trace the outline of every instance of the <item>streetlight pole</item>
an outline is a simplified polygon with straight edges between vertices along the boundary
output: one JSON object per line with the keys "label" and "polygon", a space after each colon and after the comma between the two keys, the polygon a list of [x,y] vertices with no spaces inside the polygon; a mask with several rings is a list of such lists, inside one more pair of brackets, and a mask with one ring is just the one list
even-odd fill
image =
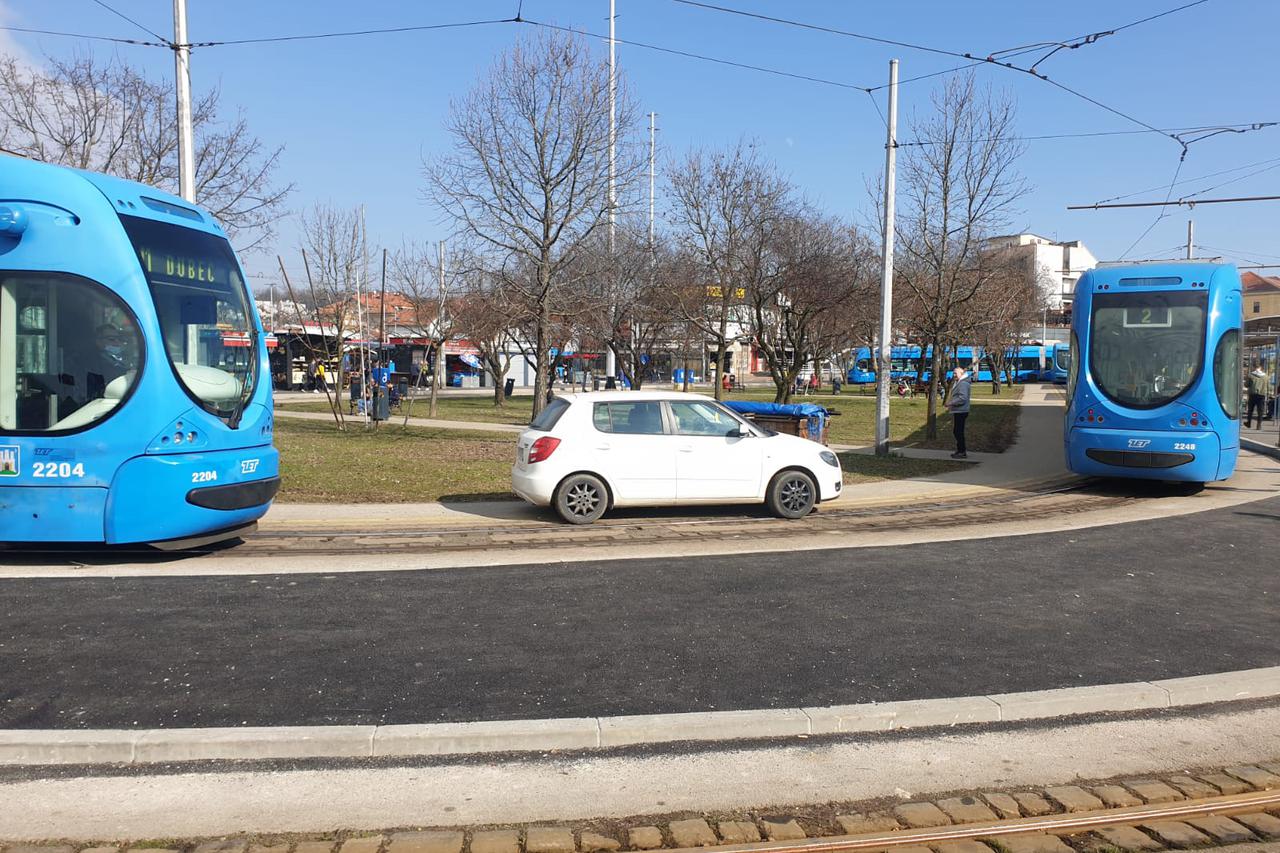
{"label": "streetlight pole", "polygon": [[[611,258],[615,252],[616,208],[616,166],[615,159],[616,137],[616,48],[615,36],[616,0],[610,0],[609,35],[609,125],[608,148],[608,247]],[[614,377],[617,373],[616,358],[613,346],[608,345],[605,354],[605,372],[607,377]],[[610,290],[615,296],[614,289],[616,282],[611,282]],[[616,278],[616,272],[611,269],[610,276]]]}
{"label": "streetlight pole", "polygon": [[186,14],[186,0],[174,0],[174,44],[177,105],[177,119],[179,166],[179,196],[190,202],[195,202],[194,175],[194,158],[190,76],[190,44],[188,40]]}
{"label": "streetlight pole", "polygon": [[895,183],[898,59],[890,60],[886,153],[883,244],[883,259],[878,351],[875,447],[876,455],[887,456],[889,452],[889,403],[891,360],[893,257],[895,222]]}

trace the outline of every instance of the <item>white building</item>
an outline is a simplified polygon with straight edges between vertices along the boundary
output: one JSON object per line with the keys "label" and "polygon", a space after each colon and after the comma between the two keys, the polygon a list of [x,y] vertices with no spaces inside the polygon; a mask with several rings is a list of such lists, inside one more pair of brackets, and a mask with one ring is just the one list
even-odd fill
{"label": "white building", "polygon": [[1031,233],[992,237],[987,244],[990,249],[1008,250],[1026,257],[1029,272],[1040,285],[1045,294],[1049,310],[1061,312],[1070,308],[1076,284],[1083,272],[1097,265],[1097,258],[1079,241],[1059,242]]}

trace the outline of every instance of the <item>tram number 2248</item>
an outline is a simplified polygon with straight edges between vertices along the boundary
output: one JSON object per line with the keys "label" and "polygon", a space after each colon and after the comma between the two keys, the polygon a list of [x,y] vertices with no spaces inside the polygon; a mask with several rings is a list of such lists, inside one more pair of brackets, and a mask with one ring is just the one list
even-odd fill
{"label": "tram number 2248", "polygon": [[57,478],[61,479],[74,478],[82,478],[86,475],[83,463],[57,462],[37,462],[33,464],[32,476],[36,478]]}

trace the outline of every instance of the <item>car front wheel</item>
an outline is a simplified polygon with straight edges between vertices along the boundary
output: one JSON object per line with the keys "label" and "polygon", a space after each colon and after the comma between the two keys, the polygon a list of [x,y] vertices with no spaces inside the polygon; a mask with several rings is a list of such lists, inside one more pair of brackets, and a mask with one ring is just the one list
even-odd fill
{"label": "car front wheel", "polygon": [[606,488],[600,479],[590,474],[576,474],[565,479],[556,491],[553,505],[558,515],[566,522],[577,524],[589,524],[601,517],[607,507],[608,497]]}
{"label": "car front wheel", "polygon": [[817,487],[812,477],[803,471],[791,469],[783,471],[777,474],[770,483],[766,496],[766,505],[773,514],[782,518],[797,519],[802,518],[811,512],[817,501]]}

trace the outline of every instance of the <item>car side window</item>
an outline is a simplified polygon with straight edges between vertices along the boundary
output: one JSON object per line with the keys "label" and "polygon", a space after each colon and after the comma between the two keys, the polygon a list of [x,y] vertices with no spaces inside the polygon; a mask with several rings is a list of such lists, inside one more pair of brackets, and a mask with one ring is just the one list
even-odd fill
{"label": "car side window", "polygon": [[740,427],[739,423],[718,407],[704,402],[681,402],[669,403],[675,421],[677,434],[722,437],[736,435]]}
{"label": "car side window", "polygon": [[619,434],[633,434],[660,435],[664,433],[660,405],[657,401],[644,402],[594,403],[593,422],[598,431]]}

